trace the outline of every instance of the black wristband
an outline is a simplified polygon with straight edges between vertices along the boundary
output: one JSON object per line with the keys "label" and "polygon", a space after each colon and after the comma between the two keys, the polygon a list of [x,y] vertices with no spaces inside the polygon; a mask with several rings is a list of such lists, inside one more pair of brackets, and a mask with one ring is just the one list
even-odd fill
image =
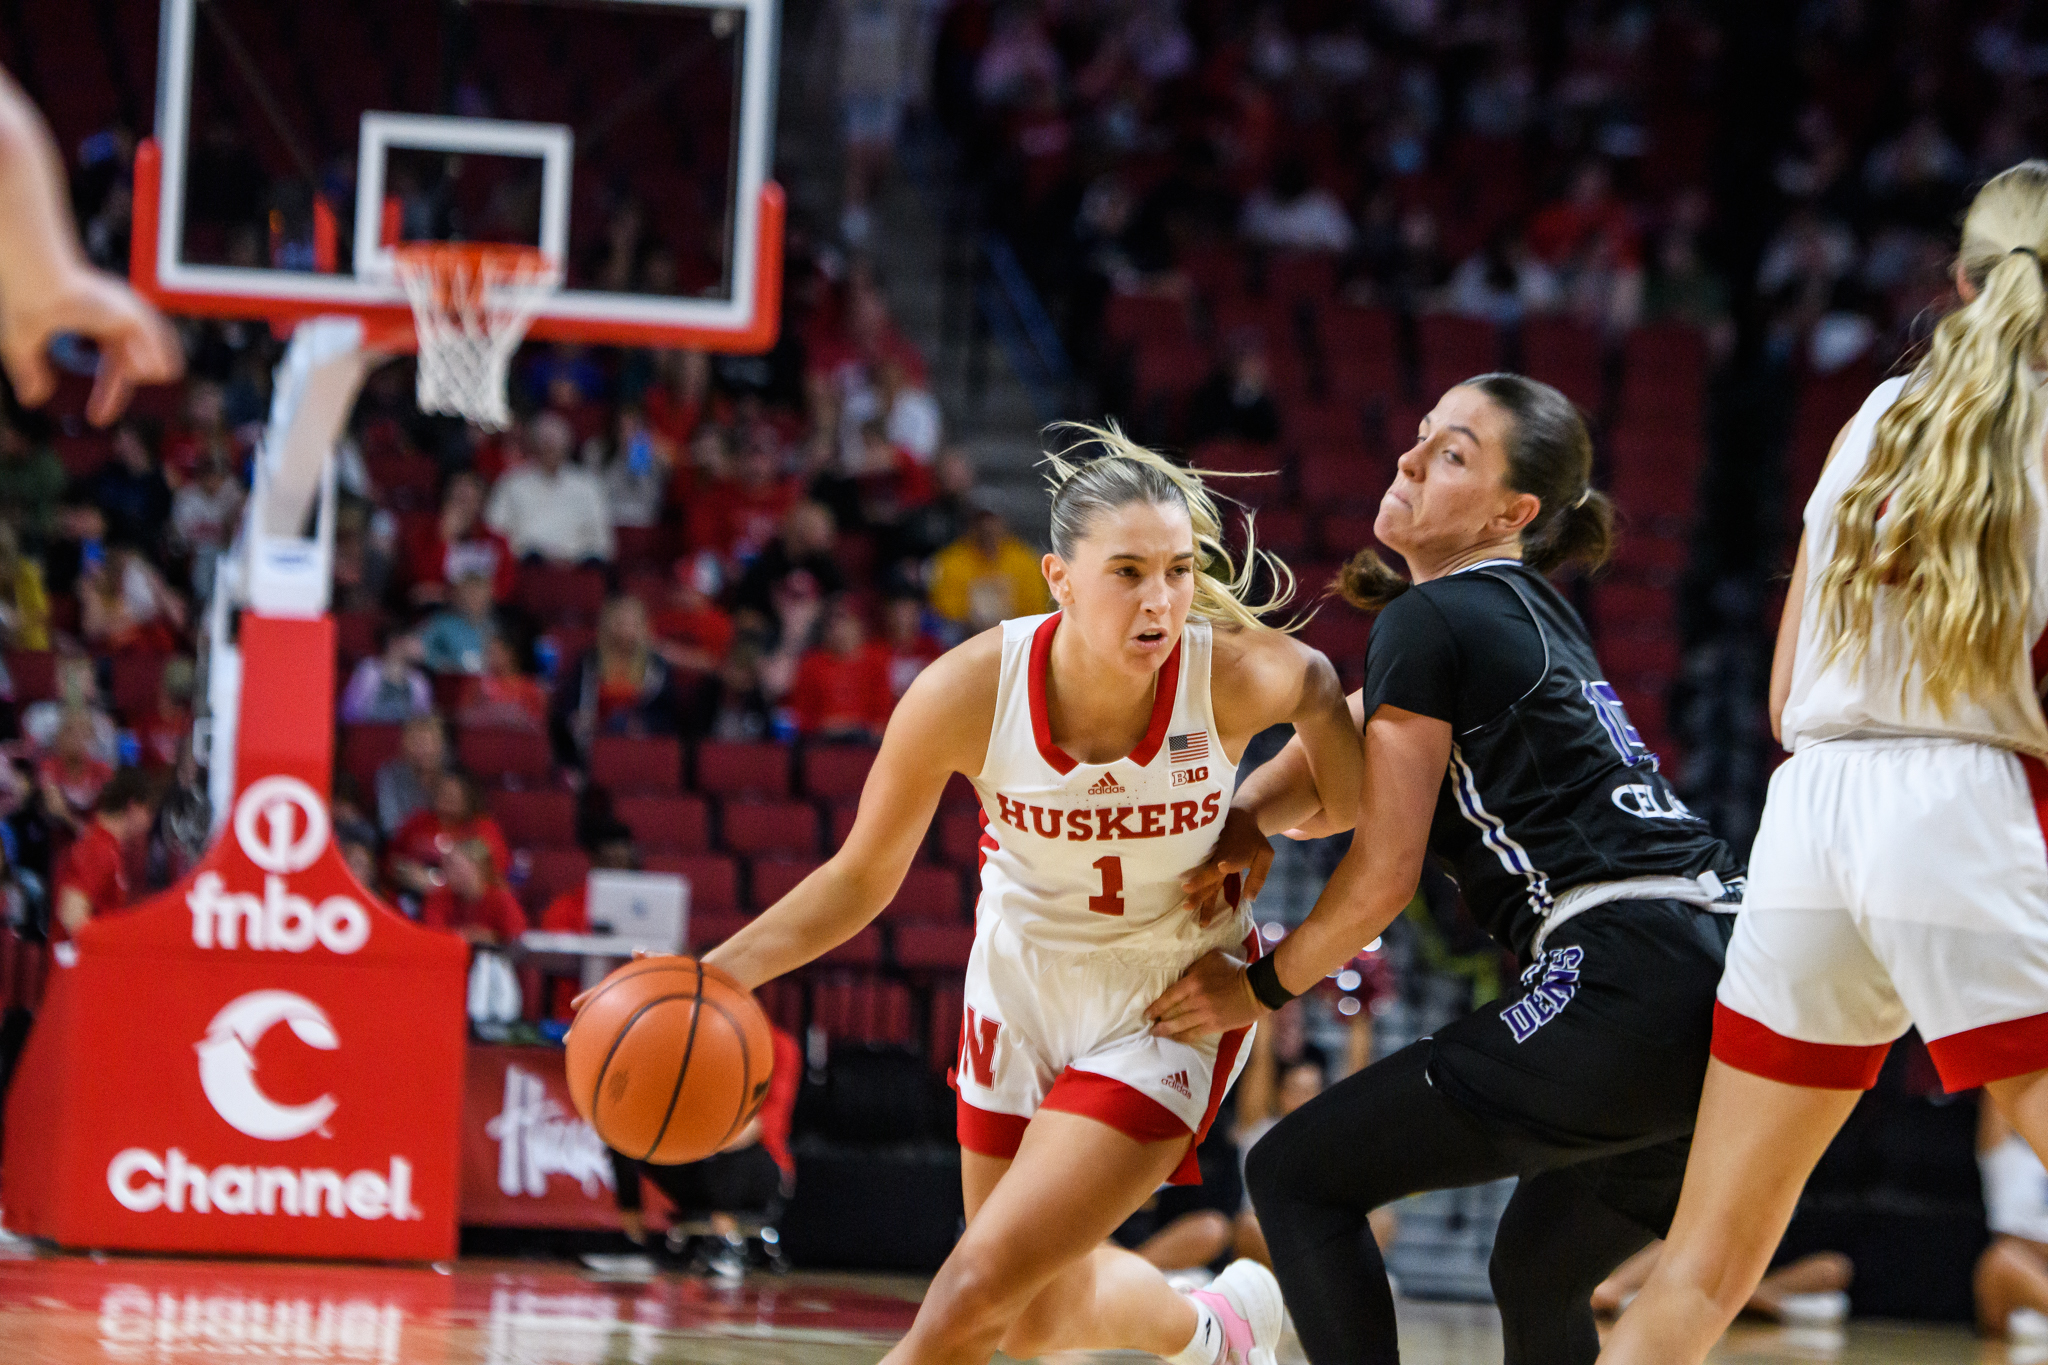
{"label": "black wristband", "polygon": [[1288,991],[1278,978],[1276,956],[1269,953],[1251,964],[1247,971],[1247,981],[1256,999],[1267,1009],[1277,1010],[1297,996]]}

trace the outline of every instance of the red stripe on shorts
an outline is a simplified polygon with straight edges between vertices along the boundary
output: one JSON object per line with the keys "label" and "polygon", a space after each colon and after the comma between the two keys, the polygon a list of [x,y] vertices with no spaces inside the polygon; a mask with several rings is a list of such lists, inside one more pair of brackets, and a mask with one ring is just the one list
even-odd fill
{"label": "red stripe on shorts", "polygon": [[1787,1084],[1817,1089],[1866,1090],[1874,1085],[1891,1044],[1887,1043],[1866,1046],[1817,1043],[1790,1039],[1716,1001],[1712,1056],[1739,1070]]}
{"label": "red stripe on shorts", "polygon": [[1029,1122],[1028,1117],[984,1110],[970,1104],[962,1096],[957,1103],[956,1131],[961,1147],[982,1155],[1005,1160],[1014,1158]]}
{"label": "red stripe on shorts", "polygon": [[1981,1026],[1928,1042],[1927,1048],[1947,1092],[1954,1093],[2048,1068],[2048,1013]]}
{"label": "red stripe on shorts", "polygon": [[1073,1113],[1096,1120],[1143,1144],[1187,1137],[1188,1125],[1164,1105],[1119,1079],[1069,1067],[1060,1075],[1039,1108]]}

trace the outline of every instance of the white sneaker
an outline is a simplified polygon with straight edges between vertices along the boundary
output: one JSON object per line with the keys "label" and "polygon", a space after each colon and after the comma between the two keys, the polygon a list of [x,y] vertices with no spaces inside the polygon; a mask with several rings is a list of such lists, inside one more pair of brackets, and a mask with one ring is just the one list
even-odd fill
{"label": "white sneaker", "polygon": [[2010,1310],[2006,1324],[2007,1338],[2015,1342],[2048,1343],[2048,1317],[2033,1309],[2023,1307]]}
{"label": "white sneaker", "polygon": [[1209,1287],[1217,1277],[1205,1267],[1197,1267],[1171,1271],[1166,1273],[1165,1278],[1168,1285],[1179,1293],[1186,1294]]}
{"label": "white sneaker", "polygon": [[1224,1329],[1226,1344],[1218,1365],[1276,1365],[1278,1345],[1285,1329],[1286,1315],[1280,1287],[1272,1272],[1256,1262],[1244,1258],[1231,1263],[1208,1287],[1189,1296],[1205,1302],[1216,1314]]}
{"label": "white sneaker", "polygon": [[1780,1320],[1787,1326],[1832,1326],[1844,1322],[1849,1314],[1850,1303],[1848,1293],[1841,1291],[1786,1294],[1779,1299]]}

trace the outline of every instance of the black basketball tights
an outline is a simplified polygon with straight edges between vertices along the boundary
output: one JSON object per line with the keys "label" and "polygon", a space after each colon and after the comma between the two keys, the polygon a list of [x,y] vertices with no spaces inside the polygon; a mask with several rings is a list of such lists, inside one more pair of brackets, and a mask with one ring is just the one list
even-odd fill
{"label": "black basketball tights", "polygon": [[1406,1195],[1524,1175],[1497,1230],[1489,1274],[1503,1323],[1505,1365],[1591,1365],[1599,1351],[1590,1293],[1615,1267],[1651,1240],[1652,1231],[1596,1199],[1591,1181],[1560,1151],[1553,1166],[1524,1148],[1510,1157],[1478,1121],[1431,1086],[1425,1073],[1430,1044],[1424,1040],[1344,1080],[1286,1119],[1255,1145],[1247,1158],[1247,1182],[1301,1341],[1314,1365],[1377,1365],[1399,1361],[1394,1307],[1383,1262],[1367,1227],[1367,1213]]}

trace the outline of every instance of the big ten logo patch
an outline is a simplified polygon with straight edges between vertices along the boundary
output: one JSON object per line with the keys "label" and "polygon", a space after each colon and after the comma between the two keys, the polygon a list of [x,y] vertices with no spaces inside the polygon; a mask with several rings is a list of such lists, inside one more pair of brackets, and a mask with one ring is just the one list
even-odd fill
{"label": "big ten logo patch", "polygon": [[1543,1026],[1558,1016],[1574,997],[1579,987],[1583,951],[1578,945],[1546,951],[1522,974],[1521,982],[1528,993],[1500,1013],[1517,1044],[1525,1042]]}
{"label": "big ten logo patch", "polygon": [[1208,780],[1209,770],[1205,765],[1192,768],[1172,769],[1171,786],[1178,787]]}

